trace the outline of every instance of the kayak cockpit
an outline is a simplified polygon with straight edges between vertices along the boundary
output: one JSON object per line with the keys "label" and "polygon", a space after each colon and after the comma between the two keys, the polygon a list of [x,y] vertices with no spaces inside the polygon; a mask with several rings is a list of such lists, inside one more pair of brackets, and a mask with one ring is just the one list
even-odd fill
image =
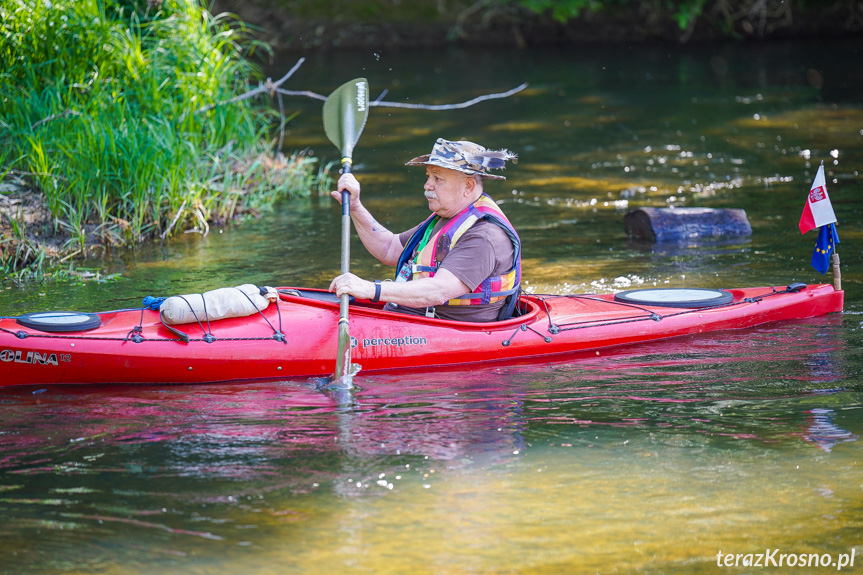
{"label": "kayak cockpit", "polygon": [[[516,308],[518,314],[506,320],[490,322],[469,322],[436,318],[431,318],[384,309],[386,302],[378,302],[374,303],[369,300],[350,297],[350,310],[361,313],[369,311],[378,316],[395,319],[413,320],[436,325],[467,328],[487,329],[491,326],[502,327],[519,324],[532,319],[543,310],[537,299],[527,295],[522,295]],[[330,309],[339,307],[339,297],[335,294],[325,290],[309,288],[278,288],[279,297],[283,301],[297,304]]]}

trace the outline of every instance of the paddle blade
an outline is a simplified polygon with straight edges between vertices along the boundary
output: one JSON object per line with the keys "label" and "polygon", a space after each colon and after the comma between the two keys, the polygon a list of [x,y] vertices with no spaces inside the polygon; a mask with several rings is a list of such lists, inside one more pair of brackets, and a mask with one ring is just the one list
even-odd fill
{"label": "paddle blade", "polygon": [[[338,354],[336,360],[336,368],[334,374],[333,379],[338,380],[350,375],[351,369],[351,340],[348,325],[347,314],[343,313],[339,323],[338,344]],[[342,298],[347,299],[347,293]]]}
{"label": "paddle blade", "polygon": [[329,95],[323,106],[323,121],[325,133],[331,142],[339,149],[344,159],[350,159],[354,148],[364,128],[368,115],[369,104],[368,97],[368,81],[364,78],[357,78],[342,85]]}

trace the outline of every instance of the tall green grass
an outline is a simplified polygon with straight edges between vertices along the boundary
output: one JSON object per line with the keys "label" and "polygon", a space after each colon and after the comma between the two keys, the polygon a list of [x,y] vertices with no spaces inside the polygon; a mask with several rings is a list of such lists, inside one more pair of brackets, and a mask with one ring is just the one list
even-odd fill
{"label": "tall green grass", "polygon": [[[41,192],[54,219],[54,231],[67,234],[71,247],[82,246],[96,237],[108,243],[127,244],[178,230],[201,220],[227,220],[248,205],[260,211],[284,196],[308,193],[320,183],[313,159],[299,156],[287,160],[292,172],[276,179],[250,158],[267,157],[268,102],[241,101],[196,114],[201,107],[225,101],[246,91],[258,72],[247,58],[264,47],[254,41],[242,22],[212,15],[195,0],[3,0],[0,4],[0,149],[9,150],[0,160],[0,170],[23,177]],[[241,172],[231,166],[246,166]]]}

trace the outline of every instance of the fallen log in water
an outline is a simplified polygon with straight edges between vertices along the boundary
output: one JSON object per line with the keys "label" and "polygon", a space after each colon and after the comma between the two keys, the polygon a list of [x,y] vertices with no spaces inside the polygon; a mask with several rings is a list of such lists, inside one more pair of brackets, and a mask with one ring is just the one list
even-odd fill
{"label": "fallen log in water", "polygon": [[628,212],[624,217],[624,224],[628,237],[657,242],[669,242],[702,238],[714,238],[730,236],[742,236],[751,235],[751,227],[744,210],[731,208],[722,209],[704,208],[659,208],[646,207]]}

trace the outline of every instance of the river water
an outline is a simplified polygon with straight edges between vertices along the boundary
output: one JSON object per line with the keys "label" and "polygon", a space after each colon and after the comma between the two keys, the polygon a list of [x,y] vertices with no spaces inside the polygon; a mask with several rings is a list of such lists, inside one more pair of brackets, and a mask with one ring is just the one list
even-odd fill
{"label": "river water", "polygon": [[[795,572],[819,573],[863,564],[863,451],[863,420],[861,167],[863,162],[863,76],[858,65],[863,42],[826,42],[696,47],[587,46],[517,52],[504,49],[333,53],[310,56],[285,88],[326,93],[353,77],[367,76],[374,97],[387,89],[385,100],[432,104],[455,103],[529,82],[519,95],[449,112],[374,107],[354,155],[365,204],[392,230],[406,229],[425,216],[422,169],[401,166],[409,158],[428,152],[436,137],[468,139],[519,153],[519,162],[487,188],[515,223],[524,243],[524,277],[536,293],[606,292],[635,287],[734,287],[833,282],[809,266],[816,233],[800,236],[796,224],[816,169],[823,160],[838,222],[846,312],[822,318],[639,346],[590,360],[358,377],[351,406],[302,380],[197,386],[15,388],[0,391],[0,554],[3,573],[716,573],[726,554],[766,554],[756,572],[787,572],[787,564],[838,563],[829,567],[795,567]],[[339,269],[339,210],[328,197],[295,200],[258,219],[89,262],[112,282],[53,283],[0,289],[0,314],[9,315],[45,309],[98,310],[136,306],[145,295],[173,295],[244,283],[325,287]],[[642,206],[744,207],[754,231],[750,237],[674,244],[647,244],[628,240],[622,224],[625,211]],[[330,162],[338,157],[321,128],[319,102],[297,97],[285,103],[300,114],[288,126],[286,149],[305,149]],[[371,279],[392,274],[353,243],[351,269]],[[295,63],[297,56],[282,55],[269,73],[277,78]]]}

